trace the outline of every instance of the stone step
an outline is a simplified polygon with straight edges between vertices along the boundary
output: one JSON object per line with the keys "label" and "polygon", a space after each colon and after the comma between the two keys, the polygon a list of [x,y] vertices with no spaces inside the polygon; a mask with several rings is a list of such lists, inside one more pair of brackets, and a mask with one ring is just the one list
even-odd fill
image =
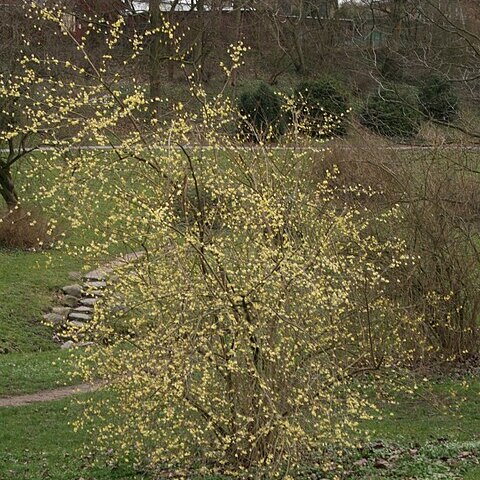
{"label": "stone step", "polygon": [[99,299],[97,298],[84,298],[80,300],[80,304],[83,306],[92,307],[97,303]]}
{"label": "stone step", "polygon": [[63,343],[60,348],[63,349],[70,349],[74,346],[74,342],[70,340]]}
{"label": "stone step", "polygon": [[82,289],[81,285],[77,284],[73,284],[75,285],[69,285],[62,288],[62,290],[64,294],[79,298],[82,296]]}
{"label": "stone step", "polygon": [[73,347],[78,348],[83,348],[87,347],[92,346],[95,344],[92,342],[75,342],[71,340],[70,340],[63,343],[60,348],[63,349],[72,349]]}
{"label": "stone step", "polygon": [[70,313],[69,317],[70,323],[74,323],[75,321],[84,322],[88,322],[92,320],[93,316],[92,314],[86,313],[78,313],[72,312],[74,313]]}
{"label": "stone step", "polygon": [[100,268],[89,272],[84,275],[84,279],[88,281],[104,281],[107,277],[108,273],[110,273],[111,269],[106,268],[104,269]]}
{"label": "stone step", "polygon": [[86,297],[102,297],[104,294],[105,293],[101,290],[89,290],[91,291],[86,291],[85,294]]}
{"label": "stone step", "polygon": [[69,295],[64,295],[61,300],[62,304],[63,305],[67,307],[76,307],[79,303],[81,301],[79,298]]}
{"label": "stone step", "polygon": [[107,284],[106,281],[89,281],[85,283],[85,288],[88,290],[100,290],[106,288]]}
{"label": "stone step", "polygon": [[59,315],[60,315],[66,318],[71,311],[73,309],[70,307],[53,307],[52,309],[52,313]]}
{"label": "stone step", "polygon": [[71,310],[71,314],[76,313],[89,314],[93,314],[94,309],[92,308],[94,307],[86,306],[78,306],[80,307],[76,307],[72,312]]}
{"label": "stone step", "polygon": [[71,327],[75,327],[77,329],[81,329],[85,327],[85,322],[84,322],[77,320],[72,320],[69,322],[69,326]]}
{"label": "stone step", "polygon": [[[107,282],[115,283],[117,276],[114,269],[128,267],[130,263],[134,262],[143,256],[145,252],[134,252],[118,258],[100,267],[85,274],[78,272],[69,272],[69,276],[75,284],[65,286],[62,290],[64,294],[60,300],[62,307],[54,307],[51,313],[44,316],[45,319],[50,319],[50,323],[58,324],[57,332],[63,331],[60,337],[56,333],[54,337],[59,342],[64,341],[60,348],[67,349],[83,346],[94,345],[90,342],[79,341],[86,336],[82,331],[93,317],[95,304],[104,296]],[[112,314],[121,314],[128,311],[127,307],[122,304],[122,296],[117,297],[118,304],[111,309]],[[75,341],[71,340],[66,341],[65,336],[75,337]],[[68,331],[69,327],[73,330],[79,331]]]}
{"label": "stone step", "polygon": [[66,315],[61,315],[54,313],[49,313],[44,315],[43,314],[43,318],[48,324],[53,325],[60,325],[64,323],[66,319]]}

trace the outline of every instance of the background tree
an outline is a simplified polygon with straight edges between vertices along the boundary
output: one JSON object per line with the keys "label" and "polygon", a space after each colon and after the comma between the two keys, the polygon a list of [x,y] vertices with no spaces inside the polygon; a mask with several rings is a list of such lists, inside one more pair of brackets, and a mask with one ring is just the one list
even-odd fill
{"label": "background tree", "polygon": [[151,37],[150,44],[150,55],[149,59],[150,69],[150,97],[154,111],[158,114],[161,80],[162,82],[161,73],[161,44],[162,36],[160,31],[162,24],[162,17],[160,7],[160,0],[150,0],[149,5],[149,17],[150,27],[154,33]]}

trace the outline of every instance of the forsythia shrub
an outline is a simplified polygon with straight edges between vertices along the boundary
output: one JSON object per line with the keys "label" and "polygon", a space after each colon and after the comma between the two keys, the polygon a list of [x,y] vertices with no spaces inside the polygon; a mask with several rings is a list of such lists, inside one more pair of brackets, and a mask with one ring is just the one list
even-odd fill
{"label": "forsythia shrub", "polygon": [[[183,475],[217,473],[243,477],[289,476],[328,446],[355,444],[354,430],[375,411],[368,387],[378,379],[383,368],[391,371],[411,361],[413,337],[418,344],[420,319],[412,318],[385,293],[395,271],[410,262],[403,243],[393,237],[381,243],[372,233],[372,224],[395,220],[395,209],[371,218],[368,210],[342,201],[345,191],[332,185],[333,170],[320,181],[313,180],[314,158],[307,150],[271,149],[264,145],[247,150],[227,133],[237,108],[221,93],[210,99],[199,85],[192,84],[192,96],[202,104],[198,112],[186,111],[181,104],[175,105],[173,119],[147,121],[151,103],[140,86],[121,94],[119,76],[108,73],[108,53],[101,66],[88,75],[91,85],[77,87],[78,101],[88,103],[95,112],[78,125],[74,145],[86,138],[107,145],[115,128],[128,122],[132,129],[120,136],[110,152],[80,150],[68,156],[63,144],[31,171],[55,180],[37,195],[57,216],[68,219],[74,235],[94,234],[95,240],[70,246],[69,251],[92,263],[126,251],[140,251],[136,261],[118,265],[102,300],[97,304],[93,321],[72,334],[95,345],[77,359],[85,380],[101,380],[104,393],[87,401],[86,414],[76,422],[76,428],[91,428],[96,448],[120,461],[132,461],[146,468]],[[106,45],[113,51],[122,33],[121,20],[110,27]],[[36,13],[61,24],[62,16],[36,6]],[[134,56],[142,49],[142,38],[133,39]],[[370,194],[351,187],[350,196]],[[206,147],[188,147],[193,138]],[[69,65],[65,67],[81,74],[81,66]],[[231,48],[235,69],[238,50]],[[90,61],[83,42],[78,47]],[[103,216],[98,214],[100,205],[107,209]]]}
{"label": "forsythia shrub", "polygon": [[[87,377],[100,378],[115,395],[91,403],[90,418],[106,418],[96,438],[104,448],[113,447],[119,458],[134,453],[137,460],[148,460],[150,466],[167,470],[213,472],[244,476],[257,472],[274,475],[299,465],[307,455],[333,443],[350,444],[351,434],[372,409],[359,376],[364,372],[393,364],[400,349],[407,354],[400,333],[415,331],[416,325],[382,294],[387,284],[386,273],[403,265],[402,246],[394,241],[379,245],[368,233],[367,212],[345,207],[341,214],[329,184],[311,185],[300,169],[291,173],[292,162],[305,163],[308,159],[249,154],[247,158],[232,146],[224,157],[213,152],[172,152],[160,158],[178,173],[178,186],[182,178],[213,199],[211,205],[203,205],[200,194],[179,212],[177,206],[184,200],[184,191],[166,183],[147,197],[140,191],[124,192],[126,198],[138,198],[138,205],[122,204],[118,219],[143,239],[145,254],[129,268],[124,268],[97,312],[93,323],[82,334],[103,348],[94,349],[82,363]],[[246,160],[245,170],[237,169],[241,156]],[[113,315],[119,303],[125,307]]]}

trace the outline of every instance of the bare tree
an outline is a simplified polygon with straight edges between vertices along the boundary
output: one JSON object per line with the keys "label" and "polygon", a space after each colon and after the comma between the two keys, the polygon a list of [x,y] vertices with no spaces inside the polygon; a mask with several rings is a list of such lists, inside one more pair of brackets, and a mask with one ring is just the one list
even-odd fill
{"label": "bare tree", "polygon": [[158,114],[159,103],[158,99],[160,95],[161,74],[160,69],[161,39],[161,35],[158,30],[161,26],[162,20],[160,6],[160,0],[150,0],[149,7],[149,20],[151,29],[155,32],[151,38],[149,63],[150,65],[150,97],[154,111]]}

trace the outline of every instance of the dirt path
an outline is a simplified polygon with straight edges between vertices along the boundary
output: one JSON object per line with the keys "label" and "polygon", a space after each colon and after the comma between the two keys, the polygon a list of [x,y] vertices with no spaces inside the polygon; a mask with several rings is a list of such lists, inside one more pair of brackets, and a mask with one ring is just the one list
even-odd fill
{"label": "dirt path", "polygon": [[77,394],[94,392],[100,388],[101,384],[82,384],[74,386],[64,387],[37,392],[38,393],[4,397],[0,397],[0,408],[5,407],[14,407],[23,406],[36,403],[60,400]]}

